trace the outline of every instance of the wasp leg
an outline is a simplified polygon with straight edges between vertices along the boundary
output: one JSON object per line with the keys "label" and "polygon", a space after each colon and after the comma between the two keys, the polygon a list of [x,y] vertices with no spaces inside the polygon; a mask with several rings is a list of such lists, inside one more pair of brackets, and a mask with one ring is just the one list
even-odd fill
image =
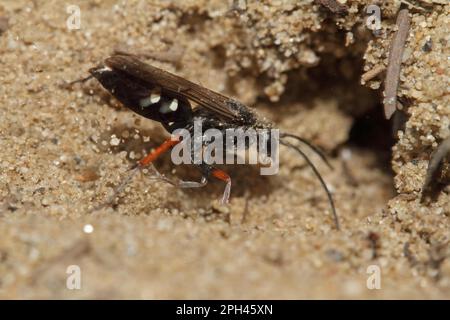
{"label": "wasp leg", "polygon": [[439,183],[439,176],[444,166],[444,160],[450,156],[450,138],[448,138],[440,144],[436,150],[432,155],[430,160],[423,188],[422,189],[422,202],[425,196],[431,194],[436,188],[435,184]]}
{"label": "wasp leg", "polygon": [[131,171],[129,175],[117,186],[110,197],[103,203],[95,207],[92,211],[96,211],[104,207],[113,203],[117,196],[119,194],[123,191],[127,184],[131,181],[133,177],[145,167],[149,167],[155,174],[154,178],[160,179],[173,184],[170,180],[163,175],[158,172],[154,167],[152,162],[158,158],[162,154],[169,150],[172,147],[177,144],[181,141],[178,137],[172,137],[164,142],[158,147],[141,160],[135,165],[130,169]]}
{"label": "wasp leg", "polygon": [[212,167],[211,168],[211,175],[216,178],[225,182],[226,182],[226,184],[225,188],[221,202],[223,203],[221,204],[228,204],[231,191],[231,178],[225,171]]}
{"label": "wasp leg", "polygon": [[227,173],[222,170],[213,167],[213,166],[203,164],[198,167],[202,173],[202,177],[200,182],[192,181],[183,181],[185,180],[177,181],[173,181],[157,173],[157,177],[171,184],[176,187],[183,188],[195,188],[204,187],[208,182],[208,177],[212,176],[227,183],[226,184],[225,188],[221,202],[223,204],[228,204],[231,190],[231,178]]}
{"label": "wasp leg", "polygon": [[208,182],[208,181],[207,177],[203,176],[202,177],[200,182],[192,181],[184,181],[182,180],[178,182],[178,187],[183,188],[195,188],[204,187]]}
{"label": "wasp leg", "polygon": [[183,188],[195,188],[204,187],[208,182],[207,176],[203,175],[200,181],[201,182],[193,181],[188,181],[184,180],[174,181],[164,176],[154,169],[156,174],[150,179],[159,179],[164,181],[174,186],[174,187]]}
{"label": "wasp leg", "polygon": [[123,186],[129,182],[134,175],[136,171],[140,171],[146,167],[149,167],[154,174],[154,178],[162,180],[173,184],[168,178],[163,175],[154,167],[153,162],[161,155],[166,152],[172,147],[177,144],[181,141],[179,137],[173,136],[168,139],[142,159],[132,168],[133,171],[127,179],[122,182],[122,184],[115,190],[119,190],[119,193],[123,188]]}
{"label": "wasp leg", "polygon": [[119,194],[123,191],[125,187],[140,170],[140,167],[136,166],[135,166],[131,168],[131,172],[114,190],[112,195],[108,197],[106,201],[98,205],[91,210],[90,213],[94,212],[112,204],[116,198],[118,194]]}
{"label": "wasp leg", "polygon": [[231,179],[229,175],[224,171],[216,168],[210,165],[202,163],[204,164],[197,165],[202,174],[201,182],[185,181],[179,181],[182,185],[178,187],[185,188],[189,188],[202,187],[206,185],[210,176],[220,180],[226,182],[225,190],[224,191],[221,202],[223,204],[227,204],[229,201],[231,190]]}
{"label": "wasp leg", "polygon": [[181,141],[178,137],[173,137],[165,141],[162,145],[157,148],[151,153],[144,158],[138,163],[138,167],[142,167],[146,166],[151,165],[150,167],[154,174],[154,178],[162,180],[176,187],[183,188],[195,188],[204,187],[208,182],[208,177],[211,170],[208,165],[200,165],[200,169],[202,173],[202,177],[200,182],[194,181],[186,181],[182,180],[178,181],[173,181],[161,174],[156,170],[152,164],[153,161],[163,153]]}
{"label": "wasp leg", "polygon": [[161,155],[166,152],[172,147],[181,142],[180,138],[175,136],[174,136],[164,141],[161,145],[151,152],[149,154],[139,161],[138,165],[142,167],[146,166],[153,162],[154,161]]}
{"label": "wasp leg", "polygon": [[161,145],[152,152],[145,157],[138,163],[138,167],[142,168],[149,165],[154,174],[153,179],[159,179],[164,181],[176,187],[183,188],[196,188],[205,186],[207,183],[207,175],[203,174],[200,182],[192,181],[186,181],[182,180],[178,181],[173,181],[158,172],[152,163],[162,154],[181,141],[178,137],[173,137],[167,140]]}

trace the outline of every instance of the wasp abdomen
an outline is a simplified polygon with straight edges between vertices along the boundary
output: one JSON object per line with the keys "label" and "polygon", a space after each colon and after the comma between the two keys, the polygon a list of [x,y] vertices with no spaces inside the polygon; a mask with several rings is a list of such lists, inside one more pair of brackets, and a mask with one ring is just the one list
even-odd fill
{"label": "wasp abdomen", "polygon": [[107,90],[124,105],[136,113],[145,117],[162,123],[166,129],[170,132],[178,128],[184,127],[188,121],[192,118],[192,109],[189,101],[181,96],[176,96],[159,87],[135,78],[122,72],[105,66],[90,69],[90,73],[99,80],[103,87]]}

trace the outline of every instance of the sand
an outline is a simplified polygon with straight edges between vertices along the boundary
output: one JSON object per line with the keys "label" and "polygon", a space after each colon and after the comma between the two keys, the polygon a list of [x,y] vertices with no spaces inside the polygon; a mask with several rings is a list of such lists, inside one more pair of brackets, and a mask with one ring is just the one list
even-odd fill
{"label": "sand", "polygon": [[[411,11],[411,26],[400,77],[399,98],[403,105],[406,122],[400,121],[392,138],[392,124],[382,118],[382,72],[361,84],[361,74],[386,64],[400,1],[382,5],[381,31],[374,36],[365,26],[365,7],[374,1],[342,0],[349,12],[338,15],[312,1],[235,2],[234,7],[224,1],[71,1],[81,9],[80,29],[69,30],[67,20],[70,16],[65,1],[1,1],[0,12],[0,298],[44,298],[197,299],[201,298],[270,299],[450,298],[450,261],[449,257],[450,197],[445,187],[433,200],[419,202],[430,154],[450,134],[449,77],[450,6],[437,1],[416,1]],[[142,174],[136,177],[119,196],[116,205],[92,212],[92,208],[103,202],[141,156],[168,137],[161,125],[133,114],[108,95],[95,80],[67,88],[66,82],[85,77],[89,68],[96,65],[118,48],[149,54],[146,61],[235,98],[251,106],[282,129],[311,140],[327,152],[335,170],[329,170],[314,154],[310,153],[334,195],[343,230],[335,230],[327,199],[313,173],[295,153],[282,149],[279,175],[261,176],[256,166],[232,166],[227,170],[233,179],[231,201],[227,208],[218,204],[224,185],[216,180],[201,190],[180,190]],[[167,156],[156,162],[157,169],[171,177],[193,175],[190,168],[175,167]],[[70,290],[67,285],[68,267],[77,265],[81,273],[81,289]],[[370,287],[373,267],[381,272],[380,289]]]}

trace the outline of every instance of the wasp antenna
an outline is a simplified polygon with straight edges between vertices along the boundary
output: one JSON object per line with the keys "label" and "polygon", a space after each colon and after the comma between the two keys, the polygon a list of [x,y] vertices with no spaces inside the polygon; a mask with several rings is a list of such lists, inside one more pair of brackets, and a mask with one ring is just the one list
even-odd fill
{"label": "wasp antenna", "polygon": [[340,230],[340,226],[334,203],[331,193],[328,188],[324,180],[317,169],[312,162],[302,150],[298,147],[286,141],[280,140],[280,144],[281,144],[290,148],[298,152],[305,160],[311,168],[319,180],[323,187],[327,195],[332,211],[336,228],[338,230]]}
{"label": "wasp antenna", "polygon": [[70,87],[75,84],[78,83],[83,83],[95,77],[93,75],[89,75],[88,77],[72,81],[64,85],[67,87]]}
{"label": "wasp antenna", "polygon": [[331,170],[334,170],[333,166],[330,164],[322,150],[321,150],[316,146],[307,140],[299,136],[288,133],[280,133],[280,138],[287,137],[293,138],[303,143],[312,149],[324,162]]}
{"label": "wasp antenna", "polygon": [[120,48],[116,48],[115,50],[114,48],[112,55],[121,55],[134,56],[136,55],[130,52]]}

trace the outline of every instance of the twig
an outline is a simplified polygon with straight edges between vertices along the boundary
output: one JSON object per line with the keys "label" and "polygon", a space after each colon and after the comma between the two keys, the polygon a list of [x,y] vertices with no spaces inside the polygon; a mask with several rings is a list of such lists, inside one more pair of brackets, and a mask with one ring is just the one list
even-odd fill
{"label": "twig", "polygon": [[384,108],[385,116],[388,120],[396,110],[397,102],[397,92],[400,74],[402,59],[406,41],[409,33],[410,25],[410,18],[408,9],[401,9],[398,14],[396,24],[398,28],[393,38],[390,51],[388,65],[386,74],[384,96]]}
{"label": "twig", "polygon": [[364,84],[371,80],[377,76],[384,71],[385,71],[386,67],[384,65],[378,64],[380,65],[377,65],[368,71],[366,72],[361,76],[362,84]]}
{"label": "twig", "polygon": [[348,12],[348,7],[340,3],[336,0],[315,0],[316,3],[321,5],[325,7],[331,11],[332,13],[339,14],[347,14]]}
{"label": "twig", "polygon": [[406,4],[409,8],[417,9],[416,10],[424,12],[426,11],[426,9],[419,6],[415,5],[410,2],[406,0],[401,0],[401,4],[402,3]]}
{"label": "twig", "polygon": [[450,138],[448,138],[439,145],[437,149],[431,157],[428,168],[423,188],[422,189],[422,201],[425,195],[429,194],[432,191],[433,183],[436,182],[438,174],[440,174],[440,169],[443,165],[443,161],[450,153]]}

